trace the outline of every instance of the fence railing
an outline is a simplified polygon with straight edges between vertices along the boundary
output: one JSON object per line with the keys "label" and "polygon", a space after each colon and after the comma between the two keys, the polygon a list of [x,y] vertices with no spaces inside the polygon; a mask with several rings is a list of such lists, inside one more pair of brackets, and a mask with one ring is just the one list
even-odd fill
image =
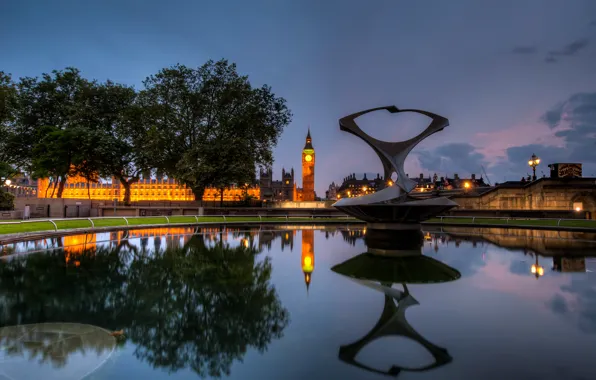
{"label": "fence railing", "polygon": [[[166,216],[116,216],[81,218],[52,218],[34,219],[19,221],[8,221],[4,222],[0,221],[0,233],[11,233],[10,229],[16,232],[30,232],[44,230],[52,230],[57,231],[61,229],[78,228],[119,227],[129,227],[159,225],[183,225],[209,223],[241,223],[245,222],[272,223],[313,222],[324,220],[329,221],[358,221],[356,218],[343,215],[318,215],[314,214],[304,215],[291,215],[287,214],[274,216],[254,215],[188,215]],[[35,229],[33,224],[47,224],[47,228]],[[29,228],[24,226],[29,224]],[[10,226],[16,227],[11,229]]]}
{"label": "fence railing", "polygon": [[[502,217],[480,216],[437,216],[431,219],[439,219],[440,223],[445,223],[449,220],[455,220],[460,223],[481,224],[487,224],[486,221],[492,222],[496,225],[506,225],[515,224],[516,226],[523,225],[518,222],[528,222],[528,225],[536,226],[537,225],[551,225],[561,227],[561,223],[569,222],[570,224],[592,225],[596,228],[596,220],[564,218],[543,218],[521,217]],[[433,224],[432,220],[428,222]]]}

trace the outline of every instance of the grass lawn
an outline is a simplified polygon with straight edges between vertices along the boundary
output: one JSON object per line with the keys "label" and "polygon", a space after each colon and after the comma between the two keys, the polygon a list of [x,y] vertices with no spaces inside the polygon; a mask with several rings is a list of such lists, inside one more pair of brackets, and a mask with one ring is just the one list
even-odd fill
{"label": "grass lawn", "polygon": [[[126,217],[126,220],[121,217],[91,218],[95,227],[136,226],[163,224],[189,224],[215,222],[277,222],[281,223],[302,222],[336,222],[340,221],[351,222],[358,221],[352,218],[339,217],[335,218],[330,217],[326,218],[318,217],[313,218],[305,217],[268,217],[240,216],[205,216],[196,218],[193,216],[160,216],[156,217]],[[0,222],[0,234],[24,233],[28,232],[47,231],[51,231],[55,230],[54,224],[49,221],[29,221],[25,222]],[[55,219],[54,221],[58,229],[90,228],[93,224],[87,219]]]}
{"label": "grass lawn", "polygon": [[427,222],[447,224],[449,225],[464,224],[488,224],[497,226],[501,225],[526,226],[552,226],[571,227],[596,228],[596,220],[586,220],[582,219],[572,220],[563,220],[559,223],[558,219],[511,219],[507,220],[506,218],[499,219],[475,217],[477,218],[453,218],[445,217],[441,219],[439,218],[434,218],[427,221]]}

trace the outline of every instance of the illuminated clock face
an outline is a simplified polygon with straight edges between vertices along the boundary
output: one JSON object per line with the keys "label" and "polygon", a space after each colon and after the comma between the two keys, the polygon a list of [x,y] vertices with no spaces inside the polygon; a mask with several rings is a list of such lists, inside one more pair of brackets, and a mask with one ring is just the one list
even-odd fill
{"label": "illuminated clock face", "polygon": [[305,161],[309,162],[312,161],[312,156],[309,154],[308,153],[305,157]]}

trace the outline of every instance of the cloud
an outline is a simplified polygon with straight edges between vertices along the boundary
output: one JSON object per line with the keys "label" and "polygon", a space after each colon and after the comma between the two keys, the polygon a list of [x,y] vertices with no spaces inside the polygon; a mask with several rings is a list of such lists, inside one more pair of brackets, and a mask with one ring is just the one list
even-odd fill
{"label": "cloud", "polygon": [[526,276],[529,271],[528,267],[529,267],[528,263],[524,261],[512,261],[510,264],[509,271],[514,274],[517,274]]}
{"label": "cloud", "polygon": [[534,46],[517,46],[512,49],[512,53],[515,54],[520,54],[524,55],[533,54],[537,52],[537,48]]}
{"label": "cloud", "polygon": [[473,145],[466,143],[450,143],[438,147],[431,151],[426,150],[417,153],[420,164],[422,168],[428,170],[439,173],[444,173],[450,175],[457,172],[461,176],[473,173],[480,173],[481,169],[481,165],[486,165],[488,164],[484,155],[478,151]]}
{"label": "cloud", "polygon": [[551,300],[547,303],[553,312],[554,312],[558,314],[567,314],[569,310],[569,305],[568,307],[567,302],[564,297],[563,297],[559,294],[555,294]]}
{"label": "cloud", "polygon": [[[590,333],[596,333],[596,288],[588,276],[582,275],[583,276],[571,277],[571,284],[560,287],[564,294],[568,294],[576,296],[576,301],[572,310],[574,315],[577,319],[578,326],[582,331]],[[558,304],[557,298],[563,298],[562,296],[556,294],[551,302],[551,307],[554,311],[559,306]],[[567,306],[565,310],[570,309]]]}
{"label": "cloud", "polygon": [[562,48],[558,50],[553,50],[548,52],[545,61],[551,63],[559,61],[554,57],[570,56],[574,56],[575,55],[588,46],[589,42],[588,38],[583,38],[572,42],[566,45]]}
{"label": "cloud", "polygon": [[481,164],[485,167],[492,182],[501,182],[505,180],[519,180],[533,172],[527,163],[532,154],[536,154],[542,161],[536,172],[538,177],[549,176],[548,163],[575,162],[582,163],[584,176],[594,176],[596,172],[596,92],[590,93],[576,93],[566,100],[555,105],[537,118],[541,125],[516,126],[512,129],[484,135],[475,141],[475,145],[467,143],[450,143],[428,150],[423,150],[415,153],[421,168],[431,173],[452,175],[456,172],[462,176],[481,172]]}
{"label": "cloud", "polygon": [[554,63],[558,62],[557,59],[552,56],[548,56],[545,58],[545,62],[550,63]]}
{"label": "cloud", "polygon": [[571,96],[565,101],[558,104],[543,114],[540,121],[547,125],[552,131],[553,142],[561,141],[564,146],[559,146],[544,144],[529,144],[506,148],[506,159],[491,167],[491,172],[506,173],[519,178],[528,174],[530,170],[525,164],[531,154],[535,154],[542,159],[544,166],[539,166],[537,174],[540,178],[542,170],[548,175],[547,164],[561,162],[578,162],[584,164],[584,176],[591,176],[596,166],[596,93],[578,93]]}

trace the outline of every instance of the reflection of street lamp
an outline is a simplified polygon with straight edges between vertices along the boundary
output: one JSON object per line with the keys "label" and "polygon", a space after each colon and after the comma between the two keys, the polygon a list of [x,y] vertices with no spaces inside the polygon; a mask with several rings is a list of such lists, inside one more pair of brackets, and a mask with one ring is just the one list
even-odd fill
{"label": "reflection of street lamp", "polygon": [[538,257],[535,253],[536,263],[531,265],[531,273],[534,274],[537,279],[542,276],[544,275],[544,269],[543,267],[539,265],[538,258]]}
{"label": "reflection of street lamp", "polygon": [[528,162],[529,166],[531,166],[533,170],[533,179],[535,182],[536,178],[536,167],[540,162],[540,158],[539,158],[534,154],[532,154],[531,158]]}

